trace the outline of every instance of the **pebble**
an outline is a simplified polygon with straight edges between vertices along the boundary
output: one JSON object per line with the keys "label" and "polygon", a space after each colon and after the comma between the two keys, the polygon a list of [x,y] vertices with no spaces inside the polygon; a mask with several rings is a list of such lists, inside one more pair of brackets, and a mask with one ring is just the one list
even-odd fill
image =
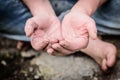
{"label": "pebble", "polygon": [[35,79],[39,79],[41,77],[39,75],[35,75],[34,78]]}
{"label": "pebble", "polygon": [[94,77],[93,80],[98,80],[98,78],[96,77]]}
{"label": "pebble", "polygon": [[29,71],[32,72],[33,72],[33,67],[29,67]]}
{"label": "pebble", "polygon": [[5,66],[7,65],[6,61],[2,60],[1,63],[2,64]]}

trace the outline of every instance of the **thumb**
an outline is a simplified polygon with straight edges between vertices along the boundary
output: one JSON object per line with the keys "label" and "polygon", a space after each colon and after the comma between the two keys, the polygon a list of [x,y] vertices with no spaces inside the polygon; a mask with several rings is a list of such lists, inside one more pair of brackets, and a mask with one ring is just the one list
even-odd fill
{"label": "thumb", "polygon": [[89,37],[93,39],[97,39],[97,30],[96,25],[94,21],[93,21],[89,23],[88,23],[87,27],[89,35]]}
{"label": "thumb", "polygon": [[34,31],[38,26],[32,18],[30,19],[28,19],[25,26],[25,30],[26,36],[30,37]]}

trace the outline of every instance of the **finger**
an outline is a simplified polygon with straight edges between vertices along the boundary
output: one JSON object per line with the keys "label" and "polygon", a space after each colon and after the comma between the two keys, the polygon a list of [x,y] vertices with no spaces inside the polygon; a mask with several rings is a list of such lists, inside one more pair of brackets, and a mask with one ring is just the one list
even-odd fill
{"label": "finger", "polygon": [[54,39],[56,38],[50,40],[51,45],[52,44],[59,43],[59,41],[64,40],[64,39],[60,37],[57,39],[58,38]]}
{"label": "finger", "polygon": [[46,51],[50,48],[52,48],[51,45],[52,45],[49,41],[49,43],[46,47],[45,49],[44,47],[44,51]]}
{"label": "finger", "polygon": [[26,36],[30,37],[31,35],[38,26],[32,18],[30,19],[28,19],[25,26],[25,30]]}
{"label": "finger", "polygon": [[76,29],[75,30],[74,32],[76,37],[88,37],[89,33],[88,35],[88,30],[86,26],[80,26]]}
{"label": "finger", "polygon": [[49,41],[47,39],[39,38],[31,38],[31,44],[34,49],[40,51],[38,50],[42,50],[48,45]]}
{"label": "finger", "polygon": [[83,49],[87,47],[88,42],[88,38],[86,37],[82,37],[84,38],[75,38],[73,39],[75,40],[67,41],[66,40],[60,41],[60,45],[64,48],[72,51],[80,51],[78,50]]}
{"label": "finger", "polygon": [[[106,56],[107,64],[108,67],[111,67],[115,64],[116,60],[116,54],[117,56],[116,48],[114,46],[112,51],[111,49],[111,52]],[[114,56],[113,54],[114,52]]]}
{"label": "finger", "polygon": [[[73,50],[72,51],[76,49],[73,49],[73,46],[71,43],[65,40],[64,41],[60,41],[60,45],[64,48],[69,50]],[[71,44],[72,46],[70,46]]]}
{"label": "finger", "polygon": [[50,49],[47,49],[47,53],[50,55],[52,55],[54,51],[52,48],[48,48]]}
{"label": "finger", "polygon": [[96,25],[93,19],[92,22],[90,22],[87,26],[88,31],[89,35],[92,39],[97,39],[97,30]]}
{"label": "finger", "polygon": [[68,50],[64,48],[58,43],[55,44],[54,45],[53,43],[52,48],[59,53],[67,55],[73,53],[73,51]]}
{"label": "finger", "polygon": [[82,27],[84,28],[79,31],[79,36],[77,37],[88,37],[89,36],[88,31],[86,28],[87,27]]}
{"label": "finger", "polygon": [[59,42],[58,39],[51,39],[50,42],[52,44],[58,43]]}

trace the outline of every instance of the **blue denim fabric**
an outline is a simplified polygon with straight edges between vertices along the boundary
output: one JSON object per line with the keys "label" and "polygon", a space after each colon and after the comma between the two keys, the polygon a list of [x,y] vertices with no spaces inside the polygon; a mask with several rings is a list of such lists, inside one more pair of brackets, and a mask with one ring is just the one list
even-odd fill
{"label": "blue denim fabric", "polygon": [[0,0],[0,36],[1,36],[13,39],[20,40],[29,41],[29,37],[28,39],[25,35],[24,29],[25,23],[28,18],[32,17],[32,16],[29,11],[26,7],[21,1],[17,0]]}
{"label": "blue denim fabric", "polygon": [[57,16],[61,16],[59,15],[63,12],[67,12],[66,11],[71,9],[75,3],[76,2],[67,1],[69,0],[51,0],[51,5],[52,3],[53,8],[55,11]]}
{"label": "blue denim fabric", "polygon": [[95,19],[97,26],[98,31],[102,33],[108,35],[112,35],[110,34],[115,35],[120,35],[120,0],[109,0],[99,8],[93,16],[94,20]]}

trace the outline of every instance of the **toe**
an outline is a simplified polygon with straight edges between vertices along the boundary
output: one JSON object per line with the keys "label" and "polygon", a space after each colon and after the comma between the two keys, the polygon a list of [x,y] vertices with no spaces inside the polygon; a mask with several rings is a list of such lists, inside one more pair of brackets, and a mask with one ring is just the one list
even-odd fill
{"label": "toe", "polygon": [[112,44],[111,49],[108,50],[110,50],[108,55],[107,56],[107,63],[108,67],[111,67],[115,64],[117,51],[115,46],[113,45]]}
{"label": "toe", "polygon": [[108,68],[107,65],[107,60],[105,59],[103,59],[101,66],[102,70],[106,72]]}
{"label": "toe", "polygon": [[20,50],[21,50],[24,43],[22,41],[18,41],[17,45],[17,49]]}

